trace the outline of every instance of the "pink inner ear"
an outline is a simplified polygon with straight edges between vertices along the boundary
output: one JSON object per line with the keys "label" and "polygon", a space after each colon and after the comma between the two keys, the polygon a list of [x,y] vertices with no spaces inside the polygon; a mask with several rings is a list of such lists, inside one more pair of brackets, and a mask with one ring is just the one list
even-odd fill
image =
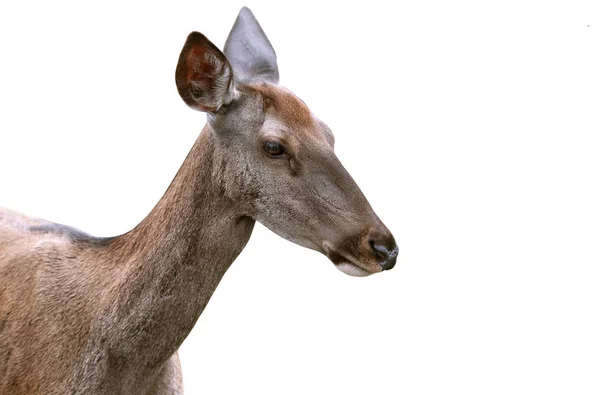
{"label": "pink inner ear", "polygon": [[211,81],[214,77],[214,65],[206,61],[206,48],[202,47],[195,47],[190,50],[187,59],[187,73],[186,77],[187,81],[197,84],[198,88],[207,89],[211,87]]}
{"label": "pink inner ear", "polygon": [[228,61],[222,53],[200,33],[193,32],[189,35],[181,54],[176,73],[176,83],[181,97],[191,107],[202,111],[213,112],[217,110],[228,97],[232,75]]}

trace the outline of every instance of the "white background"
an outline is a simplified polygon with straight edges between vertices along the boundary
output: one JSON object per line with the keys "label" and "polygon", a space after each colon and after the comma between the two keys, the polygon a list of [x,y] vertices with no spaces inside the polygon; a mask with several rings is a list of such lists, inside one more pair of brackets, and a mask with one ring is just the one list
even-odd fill
{"label": "white background", "polygon": [[[282,85],[292,89],[334,130],[338,155],[400,244],[400,256],[395,270],[363,279],[346,277],[321,255],[288,243],[258,225],[247,248],[229,270],[181,351],[187,394],[599,394],[600,386],[600,18],[590,2],[404,2],[329,3],[304,1],[292,2],[248,2],[278,53]],[[204,115],[186,108],[176,92],[173,73],[180,50],[189,31],[200,30],[221,48],[242,2],[195,2],[94,2],[2,2],[0,15],[0,205],[79,228],[99,236],[117,235],[134,227],[161,197],[204,124]]]}

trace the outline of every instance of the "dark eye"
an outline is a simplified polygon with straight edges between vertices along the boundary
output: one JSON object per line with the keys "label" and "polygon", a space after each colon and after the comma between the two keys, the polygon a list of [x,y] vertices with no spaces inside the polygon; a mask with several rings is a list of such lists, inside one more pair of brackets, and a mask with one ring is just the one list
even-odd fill
{"label": "dark eye", "polygon": [[272,156],[279,156],[283,155],[284,151],[282,144],[276,141],[265,141],[263,144],[263,148],[266,153]]}

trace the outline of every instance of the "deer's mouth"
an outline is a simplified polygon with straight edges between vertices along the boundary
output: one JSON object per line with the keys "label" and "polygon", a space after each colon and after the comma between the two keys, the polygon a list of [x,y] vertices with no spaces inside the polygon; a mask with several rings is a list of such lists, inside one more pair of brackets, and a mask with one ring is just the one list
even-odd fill
{"label": "deer's mouth", "polygon": [[375,273],[366,270],[352,263],[348,262],[341,262],[334,262],[334,266],[339,270],[348,275],[358,277],[365,277]]}
{"label": "deer's mouth", "polygon": [[333,248],[329,243],[325,242],[323,245],[323,249],[325,254],[332,262],[337,269],[348,275],[356,277],[364,277],[382,271],[379,267],[373,270],[369,270],[358,264],[354,262],[356,260],[348,254],[345,254]]}

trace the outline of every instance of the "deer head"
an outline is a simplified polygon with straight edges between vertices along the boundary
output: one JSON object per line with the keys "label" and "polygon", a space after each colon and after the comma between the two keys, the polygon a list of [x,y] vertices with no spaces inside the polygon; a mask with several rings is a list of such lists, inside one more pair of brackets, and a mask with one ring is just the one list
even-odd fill
{"label": "deer head", "polygon": [[288,90],[279,86],[279,75],[275,52],[259,24],[248,8],[242,8],[225,45],[224,54],[202,34],[194,32],[189,35],[180,56],[176,72],[176,82],[179,93],[185,103],[194,109],[208,113],[208,126],[205,132],[214,134],[213,174],[223,199],[230,199],[235,205],[240,215],[254,218],[279,235],[300,245],[322,252],[343,272],[355,276],[364,276],[393,268],[399,250],[391,233],[377,216],[360,190],[334,153],[334,137],[327,125],[313,115],[306,105]]}

